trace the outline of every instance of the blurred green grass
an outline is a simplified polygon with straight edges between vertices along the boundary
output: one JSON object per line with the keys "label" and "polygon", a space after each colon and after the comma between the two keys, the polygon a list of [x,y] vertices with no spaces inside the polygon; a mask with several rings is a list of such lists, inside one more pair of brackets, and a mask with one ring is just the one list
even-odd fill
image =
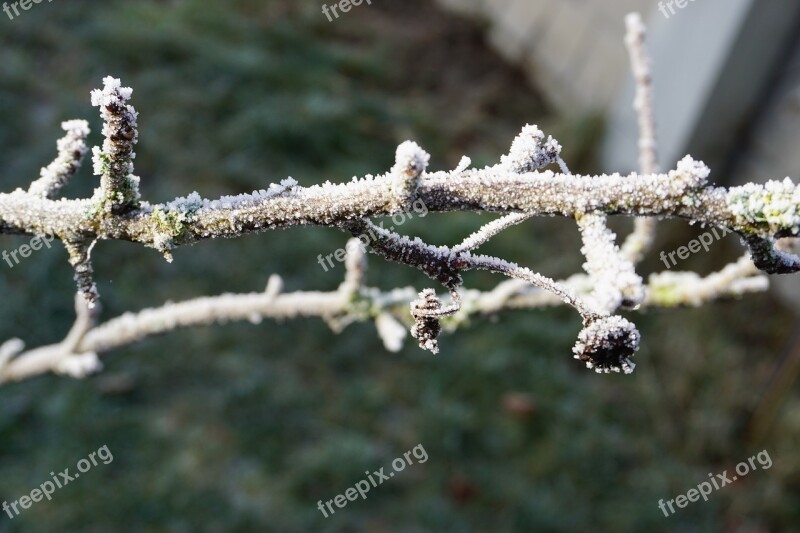
{"label": "blurred green grass", "polygon": [[[106,443],[115,457],[12,521],[0,515],[0,531],[143,529],[153,530],[422,531],[720,530],[741,528],[787,530],[798,523],[800,413],[796,386],[763,442],[748,441],[749,418],[789,342],[794,318],[768,294],[701,308],[634,315],[645,339],[634,376],[596,376],[569,358],[580,320],[566,309],[503,314],[442,339],[443,352],[435,358],[410,344],[399,354],[386,353],[370,325],[355,325],[336,336],[319,321],[232,325],[178,332],[107,355],[105,372],[83,382],[49,376],[0,388],[0,499],[14,500]],[[452,168],[465,153],[479,166],[496,160],[525,122],[538,123],[558,137],[573,168],[589,170],[600,124],[595,117],[556,117],[520,74],[486,50],[477,25],[445,16],[423,1],[374,3],[329,24],[315,4],[245,0],[212,5],[198,1],[76,2],[38,5],[15,20],[0,22],[0,184],[4,191],[26,185],[51,158],[62,119],[91,118],[96,144],[100,125],[87,94],[109,73],[132,85],[141,128],[136,165],[145,198],[156,203],[196,190],[206,197],[250,191],[292,175],[303,185],[381,171],[391,165],[396,143],[412,137],[432,153],[434,168]],[[270,273],[283,275],[288,289],[331,289],[341,281],[341,268],[323,273],[315,259],[345,244],[346,236],[330,229],[299,228],[178,249],[171,265],[153,251],[124,243],[100,243],[94,264],[107,316],[204,294],[261,289]],[[70,326],[73,285],[64,252],[54,246],[13,269],[0,269],[0,340],[19,335],[33,346],[59,340]],[[506,232],[486,249],[559,277],[581,268],[577,230],[566,220],[538,219]],[[656,505],[766,448],[776,463],[665,520]],[[430,457],[326,520],[316,508],[317,499],[328,500],[420,442]],[[441,243],[458,241],[485,219],[475,214],[432,215],[406,223],[402,230]],[[372,259],[369,282],[384,287],[430,284],[415,271]],[[709,270],[737,252],[731,240],[720,244],[720,256],[693,259],[692,267]],[[69,196],[86,196],[96,183],[87,166],[67,191]],[[670,223],[662,245],[685,242],[689,233],[680,223]],[[469,286],[490,287],[495,277],[469,275]],[[17,248],[21,238],[0,237],[0,248]]]}

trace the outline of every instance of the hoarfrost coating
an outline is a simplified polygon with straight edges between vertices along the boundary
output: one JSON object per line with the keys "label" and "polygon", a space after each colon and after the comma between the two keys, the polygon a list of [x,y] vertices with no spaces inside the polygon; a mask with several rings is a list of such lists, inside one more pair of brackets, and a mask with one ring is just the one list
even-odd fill
{"label": "hoarfrost coating", "polygon": [[[400,144],[388,172],[352,178],[349,182],[303,186],[290,178],[251,193],[206,200],[197,193],[162,204],[152,204],[140,198],[138,177],[133,174],[138,115],[130,103],[132,90],[110,75],[90,98],[100,109],[105,141],[93,150],[100,186],[93,197],[70,201],[57,196],[82,160],[86,123],[67,122],[67,137],[57,147],[60,154],[30,189],[0,194],[0,234],[52,235],[64,243],[77,285],[76,324],[64,342],[25,352],[16,338],[0,346],[0,381],[16,380],[51,371],[83,375],[100,367],[96,354],[174,328],[236,320],[314,316],[323,317],[337,332],[354,321],[379,320],[382,339],[391,350],[402,342],[395,324],[406,323],[425,350],[439,351],[439,333],[464,325],[468,316],[492,314],[507,308],[532,308],[564,303],[573,307],[584,321],[573,354],[597,371],[631,371],[640,336],[633,323],[615,314],[621,308],[691,305],[765,289],[768,274],[800,272],[800,260],[785,243],[800,236],[800,190],[791,180],[726,189],[709,184],[710,169],[688,155],[666,174],[658,170],[650,69],[644,46],[646,32],[638,14],[626,16],[626,43],[637,88],[634,106],[639,120],[641,172],[628,174],[572,175],[561,156],[561,145],[534,125],[525,125],[497,164],[475,169],[466,155],[454,170],[429,171],[430,155],[412,140]],[[345,279],[336,291],[281,294],[274,277],[263,293],[207,297],[126,314],[98,325],[96,303],[100,297],[94,281],[91,253],[100,240],[126,240],[156,249],[171,261],[173,249],[201,241],[300,225],[332,227],[353,235],[374,234],[368,250],[379,256],[420,270],[450,295],[442,300],[433,288],[383,290],[363,286],[366,259],[360,249],[357,257],[345,258]],[[749,254],[705,277],[692,273],[653,273],[645,284],[634,268],[653,243],[653,219],[673,217],[738,233]],[[537,215],[555,215],[573,218],[581,231],[585,273],[558,281],[502,258],[474,252],[503,230]],[[415,202],[422,202],[430,212],[474,211],[501,214],[455,245],[434,245],[377,225],[370,219],[406,213]],[[485,270],[511,278],[488,292],[465,289],[463,272]],[[634,232],[620,246],[606,224],[608,215],[637,216]],[[65,146],[76,147],[71,158],[65,156]],[[545,168],[556,164],[560,172]]]}

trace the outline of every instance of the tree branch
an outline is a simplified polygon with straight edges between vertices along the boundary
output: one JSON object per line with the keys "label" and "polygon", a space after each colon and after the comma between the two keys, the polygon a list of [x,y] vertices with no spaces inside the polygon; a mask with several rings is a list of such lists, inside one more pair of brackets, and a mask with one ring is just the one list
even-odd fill
{"label": "tree branch", "polygon": [[[337,332],[353,321],[373,320],[388,350],[399,350],[406,336],[405,323],[423,348],[437,353],[439,333],[459,328],[471,315],[489,315],[508,309],[529,309],[565,303],[577,309],[584,322],[572,353],[597,372],[633,371],[632,357],[639,345],[639,333],[630,321],[612,314],[620,307],[693,305],[766,288],[766,273],[788,273],[800,271],[800,258],[775,245],[775,239],[800,236],[800,188],[789,179],[726,189],[708,184],[709,168],[687,156],[670,172],[658,174],[649,69],[643,47],[644,28],[639,17],[629,17],[627,42],[636,80],[642,174],[572,175],[561,157],[561,145],[534,126],[527,124],[497,165],[472,170],[466,156],[454,171],[427,172],[430,156],[413,141],[400,144],[391,170],[343,183],[303,187],[290,178],[253,193],[208,200],[195,193],[157,206],[141,200],[133,169],[134,147],[138,139],[136,110],[128,104],[132,91],[113,78],[104,78],[104,89],[92,92],[92,104],[100,106],[105,142],[92,150],[100,185],[92,198],[73,200],[57,199],[61,187],[75,174],[84,153],[88,126],[82,120],[64,123],[67,134],[58,144],[58,156],[27,189],[0,195],[0,234],[53,235],[65,243],[78,286],[75,326],[63,342],[23,353],[24,344],[15,338],[0,346],[0,382],[17,380],[50,371],[81,377],[101,367],[96,354],[179,328],[241,320],[258,321],[265,318],[322,317]],[[92,277],[91,250],[99,240],[126,240],[154,248],[171,260],[172,249],[211,238],[228,237],[298,225],[335,227],[356,236],[348,243],[345,279],[337,291],[282,293],[280,278],[272,277],[265,292],[200,298],[124,315],[95,326],[98,296]],[[652,223],[639,223],[620,251],[606,223],[610,214],[652,218],[679,217],[699,224],[725,227],[739,234],[751,254],[707,277],[685,272],[654,273],[645,286],[633,267],[652,241]],[[505,229],[533,217],[555,215],[575,218],[581,232],[586,272],[558,282],[512,262],[471,252]],[[407,212],[420,201],[431,212],[474,211],[503,214],[453,247],[433,245],[380,228],[369,219]],[[364,287],[365,247],[386,259],[417,268],[450,292],[450,302],[439,300],[434,290],[397,289],[389,291]],[[512,277],[487,293],[463,288],[462,273],[476,268]],[[557,163],[561,173],[545,169]]]}

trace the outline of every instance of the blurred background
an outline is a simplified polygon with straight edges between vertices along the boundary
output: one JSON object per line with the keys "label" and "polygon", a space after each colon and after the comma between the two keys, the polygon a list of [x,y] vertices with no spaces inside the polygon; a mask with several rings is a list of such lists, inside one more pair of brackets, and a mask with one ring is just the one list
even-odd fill
{"label": "blurred background", "polygon": [[[795,276],[771,292],[691,309],[652,310],[631,315],[644,337],[634,375],[595,375],[570,357],[581,320],[569,308],[505,313],[441,338],[442,352],[435,357],[409,342],[401,353],[387,353],[370,324],[353,325],[337,336],[319,320],[238,324],[176,332],[115,351],[104,358],[105,371],[86,380],[47,376],[0,388],[0,500],[13,501],[106,444],[114,457],[13,519],[0,514],[0,531],[488,531],[796,531],[800,526],[800,405],[800,349]],[[800,132],[800,52],[795,5],[784,1],[690,2],[667,18],[652,1],[472,1],[372,0],[329,22],[317,2],[235,0],[222,4],[192,0],[73,2],[38,3],[11,20],[0,13],[0,190],[27,186],[53,157],[61,120],[88,118],[97,145],[101,123],[88,95],[109,74],[134,88],[133,103],[141,114],[136,166],[145,199],[155,203],[197,191],[205,198],[248,192],[292,175],[302,186],[389,169],[397,143],[413,138],[431,153],[433,169],[453,168],[466,153],[478,167],[496,162],[525,123],[536,123],[564,145],[563,155],[574,171],[635,168],[635,131],[623,34],[623,13],[640,8],[650,26],[664,168],[688,151],[713,165],[712,180],[723,184],[799,175],[800,161],[791,144]],[[331,229],[299,228],[179,248],[171,265],[153,250],[120,242],[100,242],[93,256],[105,317],[201,295],[262,290],[271,273],[283,275],[287,289],[332,290],[342,281],[341,267],[324,273],[316,259],[344,245],[347,236]],[[73,281],[63,248],[58,244],[0,272],[0,340],[20,336],[30,347],[60,341],[73,321]],[[575,222],[549,218],[531,220],[498,236],[485,249],[558,279],[579,271],[582,261]],[[330,499],[420,443],[430,456],[326,519],[316,503]],[[666,519],[657,505],[764,450],[773,462]],[[459,213],[413,218],[402,230],[442,245],[458,242],[489,218]],[[679,268],[708,274],[743,253],[735,236],[681,262]],[[368,283],[383,288],[431,285],[420,273],[371,258]],[[657,251],[677,249],[701,232],[682,221],[665,221],[643,275],[663,269]],[[97,184],[87,163],[65,195],[85,198]],[[467,286],[490,289],[498,277],[471,273]],[[0,249],[14,250],[30,238],[0,236]],[[614,219],[614,229],[627,233],[631,221]]]}

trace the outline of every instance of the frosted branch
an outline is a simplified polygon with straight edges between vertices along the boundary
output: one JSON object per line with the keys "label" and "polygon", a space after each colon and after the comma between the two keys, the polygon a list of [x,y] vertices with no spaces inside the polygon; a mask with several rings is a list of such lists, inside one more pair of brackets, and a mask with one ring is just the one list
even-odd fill
{"label": "frosted branch", "polygon": [[[633,105],[638,121],[639,136],[638,143],[640,172],[647,174],[657,173],[659,169],[657,151],[656,130],[653,107],[653,93],[651,67],[645,44],[646,36],[646,29],[639,13],[631,13],[625,18],[626,28],[625,42],[635,83],[635,93]],[[636,218],[633,231],[622,244],[622,255],[634,264],[639,263],[651,247],[655,237],[655,220],[647,218]]]}
{"label": "frosted branch", "polygon": [[[88,125],[80,120],[63,124],[68,134],[58,142],[59,155],[27,189],[0,194],[0,234],[52,235],[64,243],[77,280],[76,323],[63,342],[25,352],[18,338],[0,345],[0,382],[22,379],[50,371],[82,377],[100,367],[97,355],[151,336],[183,328],[233,321],[319,317],[338,332],[352,322],[373,321],[386,348],[399,351],[409,331],[425,350],[439,351],[439,333],[460,328],[470,316],[485,316],[511,309],[532,309],[565,303],[577,309],[584,322],[572,353],[597,372],[633,371],[632,357],[639,345],[639,333],[631,322],[613,314],[618,307],[694,305],[765,289],[766,273],[790,273],[800,269],[798,257],[774,244],[776,239],[800,236],[800,188],[790,180],[725,189],[708,184],[709,168],[687,156],[671,172],[657,173],[650,76],[643,45],[644,30],[640,19],[629,16],[627,41],[637,85],[636,107],[639,118],[641,172],[628,175],[572,175],[561,157],[561,145],[534,125],[526,125],[498,164],[475,170],[466,156],[454,170],[429,172],[429,155],[413,141],[399,145],[392,169],[381,175],[369,175],[343,183],[303,187],[290,178],[251,193],[208,200],[196,193],[156,206],[140,199],[133,163],[137,132],[137,112],[127,103],[132,93],[113,77],[104,78],[104,89],[92,92],[92,103],[100,108],[105,139],[102,148],[94,148],[95,169],[101,185],[92,198],[69,200],[57,198],[60,188],[75,174],[84,151]],[[92,277],[91,253],[97,241],[124,240],[154,248],[170,260],[172,249],[202,241],[300,225],[334,227],[369,241],[352,240],[348,243],[343,282],[336,291],[283,293],[281,278],[272,276],[264,292],[204,297],[129,313],[95,326],[97,292]],[[741,236],[751,254],[707,277],[673,271],[652,275],[644,287],[633,266],[653,240],[650,226],[640,223],[620,251],[606,222],[610,215],[628,215],[640,219],[672,217],[732,230]],[[531,217],[556,215],[576,219],[581,230],[586,272],[558,281],[504,259],[471,252],[505,229]],[[418,201],[430,212],[470,211],[501,214],[456,246],[437,246],[381,228],[369,219],[407,212]],[[366,262],[365,245],[378,256],[418,269],[450,292],[449,302],[440,300],[433,289],[400,288],[386,291],[365,285]],[[463,271],[486,270],[512,278],[485,292],[463,288]],[[557,163],[560,173],[544,168]]]}
{"label": "frosted branch", "polygon": [[[337,325],[374,320],[379,335],[388,351],[400,351],[408,332],[403,322],[415,316],[407,314],[409,307],[418,296],[415,290],[409,287],[384,292],[376,288],[362,287],[355,296],[348,291],[283,293],[280,276],[272,275],[264,292],[205,297],[124,314],[97,326],[86,328],[94,321],[96,310],[91,314],[80,296],[76,302],[77,321],[64,342],[23,353],[24,343],[17,338],[0,345],[0,382],[21,380],[49,372],[60,372],[66,368],[61,362],[78,363],[92,361],[96,370],[100,362],[94,363],[97,356],[150,337],[185,328],[244,321],[256,324],[267,318],[277,320],[316,317],[330,322],[338,318]],[[767,280],[745,255],[740,261],[704,279],[691,272],[664,272],[650,277],[646,307],[666,307],[698,305],[709,301],[766,290]],[[537,274],[517,272],[518,278],[499,283],[492,291],[464,290],[458,293],[459,303],[442,304],[431,314],[441,326],[441,332],[452,332],[465,326],[471,317],[486,317],[510,310],[532,310],[563,304],[563,297],[532,285],[529,278]],[[554,285],[564,287],[567,294],[590,294],[591,286],[586,275],[578,275]],[[601,318],[587,312],[584,324],[589,324]],[[515,271],[520,268],[508,264],[506,270]],[[423,312],[416,312],[421,319],[428,316]],[[493,263],[491,268],[502,268]]]}
{"label": "frosted branch", "polygon": [[[568,173],[560,157],[561,147],[557,141],[549,135],[545,142],[543,133],[536,125],[526,125],[513,142],[509,153],[501,158],[501,168],[514,172],[525,173],[541,169],[558,161],[564,172]],[[452,250],[456,253],[473,250],[504,230],[529,218],[531,215],[523,213],[510,213],[485,225],[467,238]],[[470,164],[467,157],[459,166],[459,170],[466,170]]]}
{"label": "frosted branch", "polygon": [[621,254],[615,242],[616,236],[607,226],[607,219],[605,215],[592,213],[577,218],[583,244],[581,251],[587,260],[582,267],[589,275],[595,288],[591,296],[596,308],[605,313],[612,313],[620,307],[635,308],[643,301],[645,295],[641,277],[635,273],[633,264]]}
{"label": "frosted branch", "polygon": [[725,297],[737,297],[747,293],[765,291],[768,287],[768,278],[759,271],[750,259],[749,255],[745,255],[737,261],[726,266],[721,270],[704,277],[700,276],[693,272],[664,271],[650,276],[648,282],[648,297],[644,305],[652,307],[699,306],[710,301]]}
{"label": "frosted branch", "polygon": [[453,251],[457,253],[475,249],[506,229],[523,221],[531,217],[522,213],[513,213],[499,218],[485,225],[465,239],[458,245],[453,248]]}
{"label": "frosted branch", "polygon": [[16,338],[0,346],[0,383],[8,381],[16,381],[48,372],[63,374],[78,378],[84,377],[103,368],[96,352],[82,347],[82,341],[94,325],[96,313],[86,303],[83,297],[78,294],[75,299],[76,320],[66,338],[60,343],[42,347],[24,353],[24,343]]}
{"label": "frosted branch", "polygon": [[82,119],[63,122],[61,126],[67,135],[57,141],[57,148],[58,154],[55,160],[49,165],[41,169],[40,178],[32,183],[27,192],[32,195],[51,199],[57,197],[60,191],[79,170],[84,156],[87,151],[86,139],[90,132],[88,123]]}
{"label": "frosted branch", "polygon": [[82,237],[77,237],[69,240],[64,240],[64,244],[69,256],[69,262],[74,270],[74,278],[79,292],[83,297],[89,307],[94,307],[99,298],[97,288],[93,278],[93,268],[91,260],[91,253],[93,248],[97,241],[91,241]]}
{"label": "frosted branch", "polygon": [[422,176],[428,165],[430,157],[420,146],[413,142],[407,141],[397,147],[395,164],[391,170],[392,186],[396,196],[396,207],[409,212],[416,197],[416,192],[420,184]]}
{"label": "frosted branch", "polygon": [[139,178],[133,175],[133,160],[135,156],[133,149],[138,140],[137,119],[138,115],[134,108],[127,104],[133,89],[121,86],[120,80],[109,76],[103,79],[104,89],[91,91],[91,104],[101,109],[100,115],[104,122],[102,133],[105,138],[102,149],[96,146],[93,150],[94,173],[101,178],[99,190],[96,199],[102,212],[111,213],[118,213],[137,207],[139,202]]}

